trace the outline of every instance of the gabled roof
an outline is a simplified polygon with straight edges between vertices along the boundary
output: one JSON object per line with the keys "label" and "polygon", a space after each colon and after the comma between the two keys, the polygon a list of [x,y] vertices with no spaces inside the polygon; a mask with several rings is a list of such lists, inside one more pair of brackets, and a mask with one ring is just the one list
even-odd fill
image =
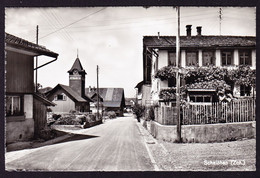
{"label": "gabled roof", "polygon": [[79,59],[80,58],[76,58],[76,59],[73,65],[69,71],[67,72],[72,73],[74,69],[76,69],[81,73],[82,73],[86,74],[85,70],[83,68]]}
{"label": "gabled roof", "polygon": [[36,56],[41,55],[45,55],[51,57],[57,58],[58,56],[58,54],[54,52],[50,51],[50,50],[43,46],[39,45],[36,44],[23,39],[7,33],[5,33],[5,37],[6,47],[4,48],[8,49],[12,48],[24,50],[29,51]]}
{"label": "gabled roof", "polygon": [[98,100],[94,98],[98,96],[99,96],[100,101],[103,102],[103,98],[99,95],[96,93],[94,93],[91,97],[91,98],[93,101]]}
{"label": "gabled roof", "polygon": [[[256,45],[256,37],[250,36],[181,36],[180,39],[181,47],[234,47],[232,46],[241,47],[255,47]],[[144,46],[165,47],[171,47],[176,46],[176,36],[160,36],[158,39],[158,36],[144,36],[143,38],[143,42]]]}
{"label": "gabled roof", "polygon": [[50,101],[46,98],[45,98],[39,94],[35,93],[32,95],[38,100],[45,104],[47,106],[55,106],[56,104]]}
{"label": "gabled roof", "polygon": [[[99,88],[99,94],[103,99],[103,105],[106,107],[120,107],[122,101],[124,106],[125,106],[124,89],[122,88]],[[92,88],[92,91],[89,91],[89,88],[86,88],[85,90],[85,94],[89,97],[91,98],[96,92],[96,89],[95,92]]]}
{"label": "gabled roof", "polygon": [[[87,102],[87,100],[82,97],[76,92],[68,86],[60,84],[59,84],[52,89],[52,90],[47,93],[47,97],[53,94],[56,90],[60,88],[64,90],[68,96],[70,96],[72,100],[79,102]],[[90,101],[92,100],[88,98]]]}

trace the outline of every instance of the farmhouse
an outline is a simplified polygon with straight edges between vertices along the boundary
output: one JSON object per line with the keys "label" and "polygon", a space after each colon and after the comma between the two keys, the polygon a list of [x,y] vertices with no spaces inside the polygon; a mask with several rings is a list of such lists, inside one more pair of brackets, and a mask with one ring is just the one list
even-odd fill
{"label": "farmhouse", "polygon": [[[202,27],[197,27],[197,35],[193,36],[191,34],[191,25],[186,25],[187,36],[180,36],[180,46],[181,54],[179,64],[182,72],[196,67],[200,67],[208,70],[209,66],[213,66],[213,70],[217,70],[217,68],[230,70],[237,69],[239,65],[248,66],[252,69],[256,69],[256,38],[247,36],[205,36],[201,34]],[[156,102],[162,100],[160,92],[176,86],[176,80],[174,76],[167,78],[167,74],[176,67],[176,36],[143,36],[143,80],[136,87],[138,90],[138,101],[144,105],[147,103]],[[196,82],[188,87],[188,91],[187,100],[196,103],[208,103],[218,100],[216,93],[216,86],[214,84],[214,80],[206,83]],[[251,86],[231,81],[229,84],[231,88],[231,95],[238,98],[242,97],[255,96],[255,88]],[[183,86],[189,82],[182,77],[181,86]],[[217,84],[222,85],[222,82]]]}
{"label": "farmhouse", "polygon": [[[123,116],[123,111],[125,106],[125,102],[124,89],[122,88],[99,88],[99,91],[100,99],[102,102],[102,104],[103,108],[107,111],[114,111],[116,112],[118,116]],[[97,98],[97,90],[94,88],[93,88],[89,87],[91,88],[86,88],[85,92],[89,97],[94,99],[96,102]]]}
{"label": "farmhouse", "polygon": [[6,114],[6,143],[24,140],[28,140],[32,138],[38,134],[46,125],[47,120],[46,117],[46,112],[47,106],[54,106],[55,104],[38,94],[34,90],[34,57],[42,55],[50,57],[55,58],[53,61],[57,60],[58,54],[51,51],[42,46],[29,42],[21,38],[14,36],[10,34],[6,33],[5,38],[6,63],[5,67],[6,77],[6,94],[5,98],[6,102],[5,110]]}
{"label": "farmhouse", "polygon": [[69,86],[64,85],[62,84],[58,84],[52,89],[46,93],[46,97],[51,101],[56,104],[55,106],[51,108],[53,112],[58,114],[67,113],[71,111],[88,112],[90,111],[90,102],[92,101],[89,97],[85,95],[85,77],[86,73],[82,66],[80,61],[78,57],[77,57],[74,63],[69,71],[68,70],[69,76]]}

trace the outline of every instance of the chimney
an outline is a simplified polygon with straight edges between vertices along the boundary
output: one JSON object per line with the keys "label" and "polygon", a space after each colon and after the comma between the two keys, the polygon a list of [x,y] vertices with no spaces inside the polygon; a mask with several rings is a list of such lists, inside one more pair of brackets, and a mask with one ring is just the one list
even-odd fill
{"label": "chimney", "polygon": [[202,27],[200,26],[195,27],[197,28],[197,36],[201,36]]}
{"label": "chimney", "polygon": [[160,32],[158,32],[158,39],[160,39]]}
{"label": "chimney", "polygon": [[93,91],[92,90],[90,85],[89,88],[89,92]]}
{"label": "chimney", "polygon": [[186,25],[186,28],[187,36],[191,36],[191,26],[193,25]]}

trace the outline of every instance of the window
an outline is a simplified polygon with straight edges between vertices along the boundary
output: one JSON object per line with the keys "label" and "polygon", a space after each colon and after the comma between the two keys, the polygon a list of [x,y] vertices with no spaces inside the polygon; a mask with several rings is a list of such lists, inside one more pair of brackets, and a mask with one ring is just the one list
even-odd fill
{"label": "window", "polygon": [[230,51],[222,51],[221,56],[222,62],[222,66],[234,65],[233,64],[233,59],[232,52]]}
{"label": "window", "polygon": [[55,96],[55,100],[63,101],[66,100],[66,96],[63,94],[59,94]]}
{"label": "window", "polygon": [[168,80],[168,87],[176,87],[176,78],[174,77],[170,78]]}
{"label": "window", "polygon": [[250,51],[239,51],[239,65],[252,65],[252,63]]}
{"label": "window", "polygon": [[212,96],[210,95],[190,95],[190,101],[193,102],[211,102],[212,100]]}
{"label": "window", "polygon": [[168,65],[171,65],[176,66],[176,53],[174,52],[169,52],[168,55]]}
{"label": "window", "polygon": [[23,111],[22,97],[20,96],[6,96],[6,116],[20,116],[24,114]]}
{"label": "window", "polygon": [[240,96],[250,96],[251,92],[251,87],[249,86],[241,85],[240,88]]}
{"label": "window", "polygon": [[202,55],[204,56],[202,56],[203,66],[211,65],[215,65],[215,61],[214,52],[212,51],[203,51]]}
{"label": "window", "polygon": [[198,57],[197,52],[187,52],[186,55],[186,66],[196,66],[198,63]]}

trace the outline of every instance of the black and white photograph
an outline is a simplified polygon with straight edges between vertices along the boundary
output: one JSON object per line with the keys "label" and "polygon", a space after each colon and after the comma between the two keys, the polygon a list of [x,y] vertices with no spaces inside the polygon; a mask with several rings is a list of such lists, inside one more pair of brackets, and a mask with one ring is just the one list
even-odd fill
{"label": "black and white photograph", "polygon": [[5,7],[5,64],[5,97],[4,163],[6,172],[53,172],[57,171],[74,172],[134,172],[138,171],[175,172],[197,171],[204,172],[225,171],[256,171],[256,33],[256,7],[217,6],[96,6],[94,7]]}

